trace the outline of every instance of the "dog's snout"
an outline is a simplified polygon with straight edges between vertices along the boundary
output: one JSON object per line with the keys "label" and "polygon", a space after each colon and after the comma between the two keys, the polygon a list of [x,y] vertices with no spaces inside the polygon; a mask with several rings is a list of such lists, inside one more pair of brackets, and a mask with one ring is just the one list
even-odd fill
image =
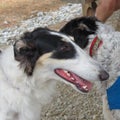
{"label": "dog's snout", "polygon": [[102,70],[104,71],[100,71],[99,77],[101,81],[107,80],[109,77],[109,75],[106,71]]}

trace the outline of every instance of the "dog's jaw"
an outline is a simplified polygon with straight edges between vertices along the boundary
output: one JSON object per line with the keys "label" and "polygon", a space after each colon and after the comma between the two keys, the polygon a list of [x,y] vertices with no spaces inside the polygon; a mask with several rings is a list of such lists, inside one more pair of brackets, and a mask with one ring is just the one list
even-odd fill
{"label": "dog's jaw", "polygon": [[54,70],[56,74],[68,82],[74,85],[75,85],[76,88],[82,92],[85,93],[89,92],[92,88],[92,83],[84,79],[72,72],[64,69],[58,68]]}

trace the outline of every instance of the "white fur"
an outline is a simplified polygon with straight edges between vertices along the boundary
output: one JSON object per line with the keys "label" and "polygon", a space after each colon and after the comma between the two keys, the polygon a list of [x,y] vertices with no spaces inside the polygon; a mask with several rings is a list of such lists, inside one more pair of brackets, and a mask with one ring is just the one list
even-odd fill
{"label": "white fur", "polygon": [[[99,79],[99,73],[102,69],[100,65],[86,54],[76,45],[67,37],[65,35],[57,34],[57,35],[62,37],[67,41],[71,42],[74,47],[75,47],[76,53],[76,57],[71,59],[65,60],[66,59],[61,60],[55,59],[49,57],[51,53],[47,53],[47,54],[41,56],[36,63],[32,76],[27,76],[25,72],[24,74],[23,68],[20,68],[19,63],[19,62],[14,59],[14,57],[13,46],[8,47],[6,50],[2,51],[1,55],[0,56],[0,120],[40,120],[41,107],[47,103],[49,103],[52,97],[52,94],[55,93],[55,87],[57,80],[62,81],[66,83],[71,85],[72,84],[66,82],[61,78],[57,76],[54,72],[55,67],[56,68],[63,68],[72,71],[82,77],[89,80],[94,80]],[[72,85],[75,89],[76,89],[74,85]]]}
{"label": "white fur", "polygon": [[[92,35],[89,36],[89,42],[90,40],[89,44],[90,43],[88,47],[86,49],[88,53],[90,46],[91,42],[96,36],[97,35],[99,39],[103,40],[103,45],[99,48],[97,52],[94,56],[94,58],[102,64],[109,73],[110,76],[108,82],[107,80],[103,87],[99,89],[105,88],[103,89],[105,90],[111,86],[115,81],[118,76],[120,76],[120,32],[114,31],[114,29],[110,26],[103,24],[99,22],[96,22],[98,26],[98,31],[97,29],[96,34]],[[103,105],[103,111],[105,118],[105,120],[120,120],[120,111],[118,110],[114,110],[110,111],[108,105],[106,105],[107,103],[106,93],[104,90]]]}

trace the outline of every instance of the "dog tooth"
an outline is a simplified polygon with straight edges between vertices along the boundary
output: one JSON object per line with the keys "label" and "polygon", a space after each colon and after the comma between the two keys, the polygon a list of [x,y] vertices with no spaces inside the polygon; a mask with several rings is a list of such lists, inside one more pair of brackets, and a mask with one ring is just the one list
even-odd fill
{"label": "dog tooth", "polygon": [[66,75],[70,77],[70,73],[68,71],[64,70],[64,73],[68,74]]}
{"label": "dog tooth", "polygon": [[68,71],[64,70],[65,73],[68,73]]}
{"label": "dog tooth", "polygon": [[75,80],[72,76],[71,79],[71,80]]}
{"label": "dog tooth", "polygon": [[88,89],[87,88],[86,84],[85,86],[83,86],[84,89]]}
{"label": "dog tooth", "polygon": [[66,73],[68,74],[66,75],[70,77],[70,73]]}
{"label": "dog tooth", "polygon": [[87,92],[88,90],[87,86],[83,86],[83,87]]}

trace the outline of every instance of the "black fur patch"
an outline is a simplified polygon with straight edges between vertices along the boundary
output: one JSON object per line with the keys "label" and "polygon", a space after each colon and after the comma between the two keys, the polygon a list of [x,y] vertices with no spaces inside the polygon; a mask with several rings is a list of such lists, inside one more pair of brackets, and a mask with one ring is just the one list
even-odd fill
{"label": "black fur patch", "polygon": [[88,36],[91,34],[95,34],[97,29],[97,27],[96,23],[97,19],[94,17],[79,17],[81,18],[76,18],[70,21],[64,26],[60,29],[60,32],[64,33],[73,37],[74,37],[75,42],[82,48],[84,48],[88,45],[89,41],[88,40]]}
{"label": "black fur patch", "polygon": [[61,41],[61,43],[60,41],[57,47],[56,46],[56,51],[53,53],[52,58],[61,59],[66,59],[73,58],[75,55],[75,50],[73,46],[74,45],[72,45],[69,43]]}
{"label": "black fur patch", "polygon": [[[50,30],[46,28],[38,28],[31,32],[26,32],[21,39],[21,40],[16,42],[14,46],[14,50],[15,58],[18,62],[19,60],[21,64],[21,66],[25,67],[25,71],[28,75],[32,75],[35,64],[39,57],[44,54],[50,52],[52,52],[51,58],[60,59],[66,59],[73,58],[75,55],[75,50],[73,46],[70,42],[66,42],[61,39],[63,39],[59,33],[60,32],[57,32]],[[55,34],[51,34],[51,32],[57,33],[57,35]]]}

